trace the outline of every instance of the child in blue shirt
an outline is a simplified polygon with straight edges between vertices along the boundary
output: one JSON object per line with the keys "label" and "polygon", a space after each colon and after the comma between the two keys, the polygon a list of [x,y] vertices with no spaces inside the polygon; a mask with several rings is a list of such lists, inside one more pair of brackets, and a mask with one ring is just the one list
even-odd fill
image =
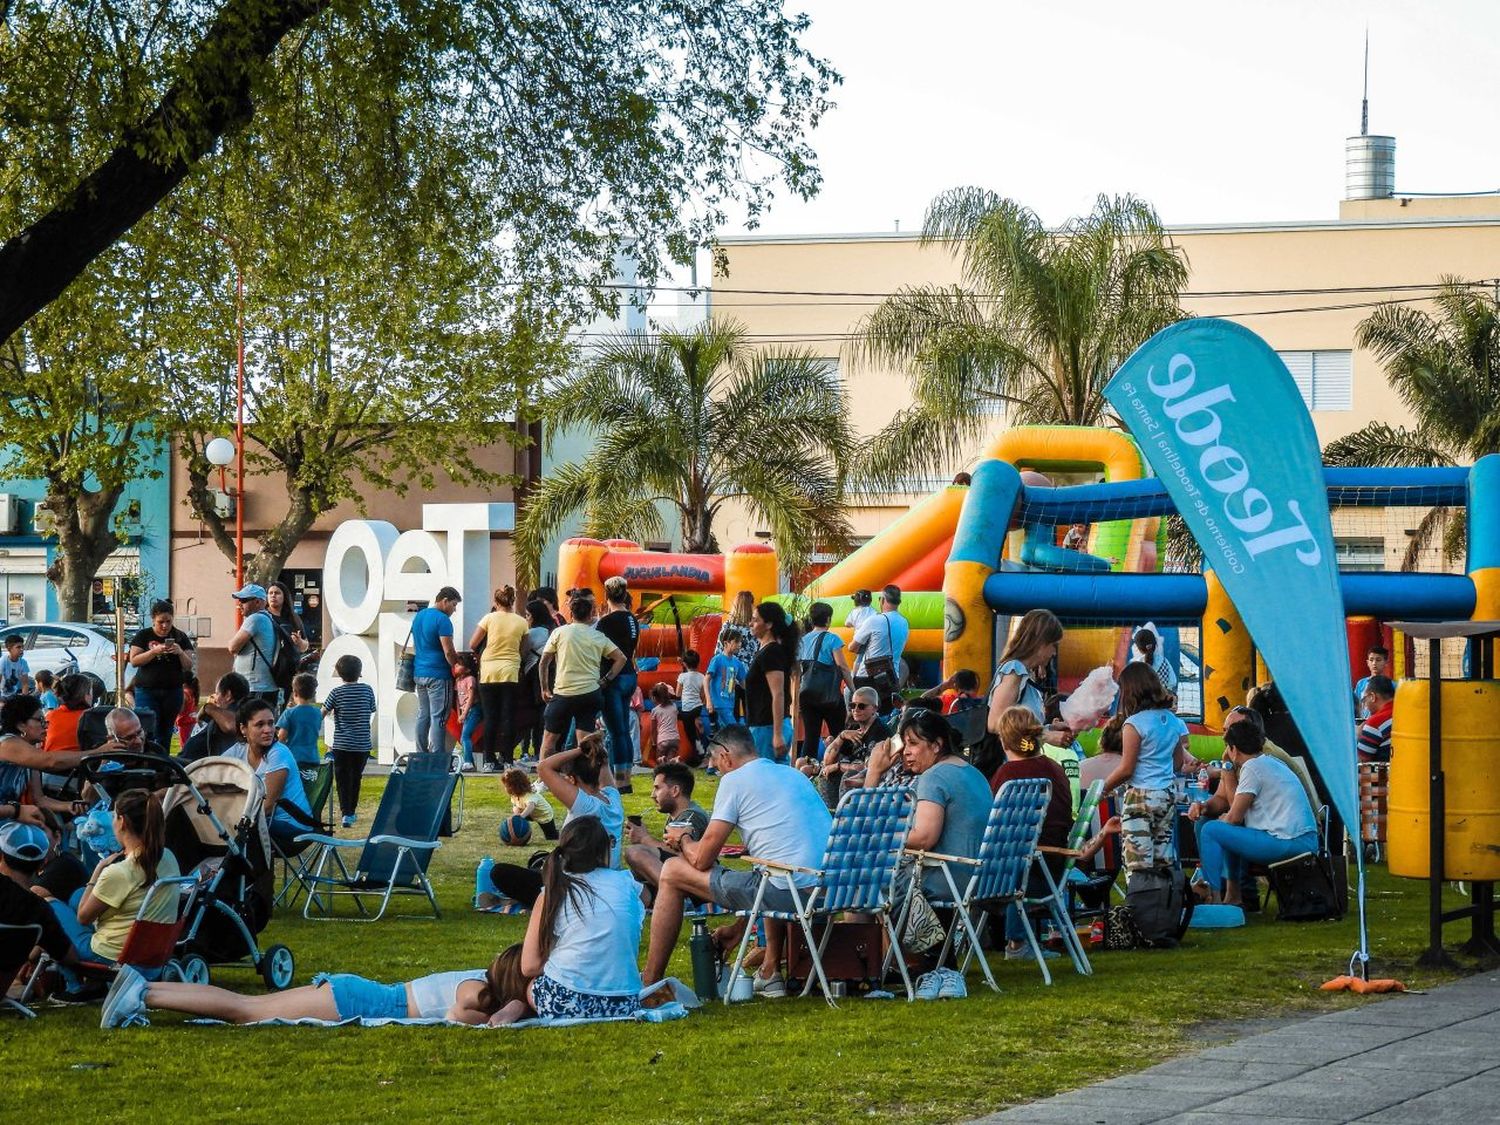
{"label": "child in blue shirt", "polygon": [[276,736],[290,751],[299,766],[316,765],[320,762],[318,740],[323,720],[323,711],[315,702],[317,684],[316,677],[306,672],[294,676],[291,687],[293,705],[284,710],[276,723]]}
{"label": "child in blue shirt", "polygon": [[724,638],[722,651],[716,653],[709,663],[706,675],[708,690],[705,702],[707,718],[713,730],[734,722],[736,687],[746,679],[748,670],[738,656],[742,641],[738,635],[731,633]]}
{"label": "child in blue shirt", "polygon": [[1177,860],[1172,836],[1177,812],[1173,784],[1175,770],[1192,762],[1187,752],[1188,730],[1173,711],[1173,698],[1149,665],[1137,662],[1126,665],[1119,678],[1119,709],[1111,724],[1121,733],[1122,759],[1104,783],[1106,792],[1125,785],[1121,808],[1124,864],[1129,872],[1172,867]]}
{"label": "child in blue shirt", "polygon": [[54,690],[55,678],[52,672],[44,669],[37,672],[34,677],[35,685],[45,711],[49,712],[61,706],[60,701]]}

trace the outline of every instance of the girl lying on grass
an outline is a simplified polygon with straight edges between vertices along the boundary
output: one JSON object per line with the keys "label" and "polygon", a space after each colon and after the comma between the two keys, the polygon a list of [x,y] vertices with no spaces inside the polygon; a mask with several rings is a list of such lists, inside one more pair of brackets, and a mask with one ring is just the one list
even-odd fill
{"label": "girl lying on grass", "polygon": [[435,973],[405,983],[385,984],[351,974],[319,974],[312,985],[259,995],[245,995],[209,985],[174,982],[149,982],[129,965],[121,968],[104,1003],[101,1027],[145,1026],[147,1009],[170,1010],[244,1025],[268,1020],[441,1019],[470,1025],[511,1023],[530,1014],[526,999],[528,982],[521,974],[522,947],[518,942],[498,954],[488,969]]}

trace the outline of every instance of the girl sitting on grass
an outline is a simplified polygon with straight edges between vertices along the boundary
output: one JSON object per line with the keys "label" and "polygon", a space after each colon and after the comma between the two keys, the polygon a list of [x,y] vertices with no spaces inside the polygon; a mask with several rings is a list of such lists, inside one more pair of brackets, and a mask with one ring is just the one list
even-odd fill
{"label": "girl sitting on grass", "polygon": [[641,980],[637,960],[644,915],[642,889],[629,872],[610,867],[611,838],[597,816],[581,816],[567,823],[544,869],[542,891],[531,914],[523,946],[521,970],[533,978],[528,990],[532,1008],[543,1018],[630,1016],[640,1005]]}
{"label": "girl sitting on grass", "polygon": [[525,771],[512,766],[502,774],[502,785],[510,800],[511,815],[524,817],[538,826],[547,840],[556,840],[559,834],[554,811],[545,798],[532,791],[530,780]]}
{"label": "girl sitting on grass", "polygon": [[269,1020],[440,1019],[469,1025],[511,1023],[530,1014],[526,999],[527,981],[521,974],[522,946],[515,944],[498,954],[488,969],[434,973],[405,983],[385,984],[352,974],[318,974],[311,985],[278,992],[244,995],[211,985],[170,982],[149,983],[129,965],[120,968],[104,1004],[100,1027],[146,1026],[148,1009],[169,1010],[243,1025]]}

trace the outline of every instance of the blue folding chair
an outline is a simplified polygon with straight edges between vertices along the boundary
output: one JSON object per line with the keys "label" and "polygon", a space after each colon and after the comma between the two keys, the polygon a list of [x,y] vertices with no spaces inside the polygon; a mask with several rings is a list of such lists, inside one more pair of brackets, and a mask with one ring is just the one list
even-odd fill
{"label": "blue folding chair", "polygon": [[397,757],[392,767],[392,775],[402,773],[454,773],[457,778],[456,792],[458,803],[457,812],[446,817],[440,833],[442,837],[450,837],[462,829],[465,801],[465,778],[461,771],[454,768],[454,759],[450,754],[439,752],[418,752],[414,751]]}
{"label": "blue folding chair", "polygon": [[[941,870],[947,894],[924,892],[931,907],[953,911],[953,916],[941,950],[939,963],[945,962],[950,951],[962,943],[965,949],[957,970],[965,973],[970,959],[976,956],[988,985],[998,993],[999,987],[981,950],[978,929],[988,915],[1010,904],[1023,904],[1030,867],[1040,857],[1037,849],[1052,784],[1044,779],[1027,778],[1005,782],[995,796],[977,857],[964,857],[921,851],[907,853],[915,860],[911,875],[913,890],[927,870]],[[1049,985],[1052,979],[1032,926],[1023,908],[1021,914],[1030,947]],[[968,868],[969,876],[960,891],[954,868]],[[905,925],[905,907],[899,925]]]}
{"label": "blue folding chair", "polygon": [[[762,878],[751,910],[735,912],[748,920],[724,995],[727,1004],[741,973],[746,950],[761,918],[796,922],[802,929],[814,971],[805,981],[801,995],[807,996],[816,978],[829,1005],[837,1008],[821,960],[831,934],[833,916],[846,911],[878,916],[893,947],[898,939],[892,919],[896,874],[915,806],[912,790],[903,786],[853,789],[844,795],[836,809],[822,866],[816,870],[745,856]],[[810,886],[800,887],[788,880],[795,908],[792,912],[770,911],[762,905],[767,886],[774,877],[799,873],[813,878]],[[903,961],[897,959],[909,1001],[912,997],[912,983]],[[824,922],[821,938],[814,937],[814,922]]]}
{"label": "blue folding chair", "polygon": [[[431,772],[410,772],[390,774],[367,839],[346,839],[311,833],[296,838],[318,847],[304,882],[309,892],[302,911],[307,919],[334,920],[334,895],[352,895],[363,920],[375,921],[383,916],[393,895],[425,895],[436,919],[441,914],[427,872],[432,854],[440,845],[438,836],[448,812],[458,774]],[[361,848],[358,860],[352,873],[341,856],[344,849]],[[381,896],[380,908],[372,917],[362,901],[373,894]]]}
{"label": "blue folding chair", "polygon": [[[1050,888],[1045,895],[1024,897],[1022,911],[1044,908],[1052,918],[1076,971],[1082,975],[1092,975],[1092,967],[1072,919],[1070,887],[1082,846],[1093,832],[1093,823],[1102,798],[1103,780],[1095,780],[1081,797],[1065,848],[1038,847],[1037,864]],[[1058,876],[1055,880],[1044,858],[1049,855],[1059,855],[1065,860]]]}

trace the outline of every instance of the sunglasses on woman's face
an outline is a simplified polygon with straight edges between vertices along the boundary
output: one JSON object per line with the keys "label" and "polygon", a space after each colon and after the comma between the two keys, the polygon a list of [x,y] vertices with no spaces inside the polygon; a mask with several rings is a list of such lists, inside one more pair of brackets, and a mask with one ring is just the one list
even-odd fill
{"label": "sunglasses on woman's face", "polygon": [[854,702],[850,704],[850,710],[864,710],[871,709],[872,705],[866,702]]}

